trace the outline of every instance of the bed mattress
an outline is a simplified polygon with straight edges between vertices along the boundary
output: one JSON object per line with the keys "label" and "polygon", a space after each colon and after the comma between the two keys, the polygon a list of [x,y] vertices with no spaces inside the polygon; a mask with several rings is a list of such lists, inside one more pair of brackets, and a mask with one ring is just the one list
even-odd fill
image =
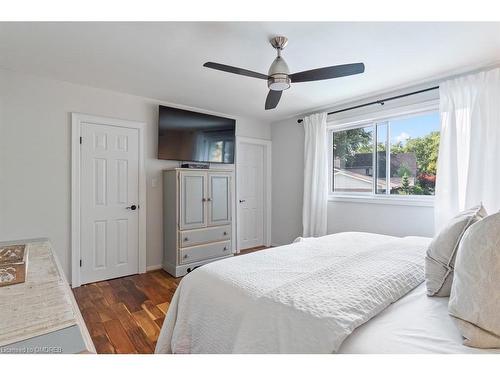
{"label": "bed mattress", "polygon": [[438,297],[427,297],[425,283],[423,283],[405,296],[387,308],[381,313],[355,330],[343,343],[338,353],[369,354],[367,353],[386,354],[448,353],[453,354],[482,353],[500,353],[500,350],[488,350],[471,348],[463,345],[461,336],[452,319],[448,314],[448,298]]}

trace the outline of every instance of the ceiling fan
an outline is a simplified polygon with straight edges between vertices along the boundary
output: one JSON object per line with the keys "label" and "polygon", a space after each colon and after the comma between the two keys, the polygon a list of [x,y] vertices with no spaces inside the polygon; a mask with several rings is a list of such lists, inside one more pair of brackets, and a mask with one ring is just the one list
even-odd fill
{"label": "ceiling fan", "polygon": [[363,73],[365,68],[363,63],[358,63],[339,65],[321,68],[290,74],[287,63],[281,55],[281,51],[286,47],[288,40],[285,36],[276,36],[270,40],[271,46],[277,50],[277,56],[271,65],[267,75],[249,70],[212,62],[207,62],[202,66],[235,74],[267,80],[267,83],[270,90],[267,96],[265,104],[265,109],[267,110],[276,108],[281,97],[283,91],[290,88],[291,83],[314,81],[322,80],[346,76]]}

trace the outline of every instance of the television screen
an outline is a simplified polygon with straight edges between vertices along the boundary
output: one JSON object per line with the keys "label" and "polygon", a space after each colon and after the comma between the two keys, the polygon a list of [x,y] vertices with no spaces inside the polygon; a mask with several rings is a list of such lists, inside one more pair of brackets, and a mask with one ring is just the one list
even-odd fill
{"label": "television screen", "polygon": [[222,163],[226,163],[230,164],[234,163],[235,126],[235,120],[227,118],[169,107],[163,106],[159,106],[159,122],[158,155],[158,159],[201,162]]}

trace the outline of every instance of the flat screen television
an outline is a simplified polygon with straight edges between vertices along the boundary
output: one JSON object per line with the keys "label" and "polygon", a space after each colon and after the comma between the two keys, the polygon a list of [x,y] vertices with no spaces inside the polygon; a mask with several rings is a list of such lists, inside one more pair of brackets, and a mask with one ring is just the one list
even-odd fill
{"label": "flat screen television", "polygon": [[159,106],[159,121],[158,154],[158,159],[185,161],[219,163],[234,164],[235,134],[235,120],[227,118],[164,106]]}

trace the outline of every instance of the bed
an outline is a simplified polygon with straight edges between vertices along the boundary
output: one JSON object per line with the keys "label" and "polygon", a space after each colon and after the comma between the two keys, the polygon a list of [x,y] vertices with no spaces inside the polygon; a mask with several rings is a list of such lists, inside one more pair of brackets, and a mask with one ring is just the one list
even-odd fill
{"label": "bed", "polygon": [[372,353],[383,354],[457,354],[480,353],[500,353],[500,350],[489,350],[472,348],[463,345],[461,335],[448,313],[448,298],[440,297],[427,297],[425,283],[422,284],[388,307],[378,315],[355,330],[342,344],[339,353],[352,354],[368,354]]}
{"label": "bed", "polygon": [[181,282],[172,300],[156,346],[156,353],[423,353],[457,353],[480,352],[461,345],[461,337],[447,313],[447,299],[426,297],[424,285],[424,254],[431,239],[422,237],[396,237],[360,232],[345,232],[317,238],[303,239],[295,243],[204,265],[187,275]]}

